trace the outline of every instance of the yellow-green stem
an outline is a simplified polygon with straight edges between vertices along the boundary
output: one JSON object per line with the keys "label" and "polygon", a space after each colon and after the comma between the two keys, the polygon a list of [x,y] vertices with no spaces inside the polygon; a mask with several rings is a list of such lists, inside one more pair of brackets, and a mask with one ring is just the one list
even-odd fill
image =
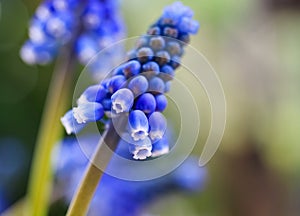
{"label": "yellow-green stem", "polygon": [[[67,216],[85,216],[88,210],[91,201],[98,185],[104,172],[96,166],[100,163],[103,170],[108,164],[117,146],[120,139],[118,133],[116,133],[114,125],[111,122],[110,125],[106,132],[103,134],[102,138],[99,143],[96,151],[92,159],[87,168],[79,186],[78,187],[72,200],[67,213]],[[117,128],[123,129],[127,119],[125,116],[120,116],[117,121]]]}
{"label": "yellow-green stem", "polygon": [[52,180],[51,167],[51,152],[54,145],[59,139],[61,137],[62,127],[59,120],[66,110],[67,102],[70,101],[71,84],[73,79],[73,72],[74,62],[72,56],[72,49],[65,47],[58,58],[58,61],[50,84],[40,127],[36,144],[29,182],[28,194],[26,198],[27,208],[25,211],[25,215],[32,216],[42,216],[47,215],[47,211],[49,203],[49,199],[51,191]]}

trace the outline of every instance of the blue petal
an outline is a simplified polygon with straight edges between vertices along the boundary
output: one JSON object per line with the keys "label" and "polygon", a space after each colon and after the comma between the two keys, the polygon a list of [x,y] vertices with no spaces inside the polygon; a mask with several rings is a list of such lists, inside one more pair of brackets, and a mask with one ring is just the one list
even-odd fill
{"label": "blue petal", "polygon": [[165,87],[164,92],[169,92],[171,87],[171,81],[169,81],[165,83]]}
{"label": "blue petal", "polygon": [[105,97],[107,92],[106,92],[105,88],[101,85],[93,85],[89,87],[82,93],[82,94],[77,101],[77,104],[80,104],[88,102],[101,102]]}
{"label": "blue petal", "polygon": [[61,119],[61,122],[65,128],[67,134],[76,134],[80,132],[86,125],[87,124],[81,123],[83,124],[79,124],[74,117],[73,112],[73,110],[69,110]]}
{"label": "blue petal", "polygon": [[185,16],[188,17],[192,17],[193,15],[193,11],[188,7],[184,5],[180,2],[176,2],[166,7],[165,8],[163,12],[162,18],[167,19],[171,19],[175,25],[179,22],[181,18]]}
{"label": "blue petal", "polygon": [[103,107],[100,103],[92,102],[86,102],[88,103],[79,104],[79,106],[74,108],[73,107],[74,117],[78,123],[83,123],[94,122],[99,120],[103,117],[104,113]]}
{"label": "blue petal", "polygon": [[107,87],[110,93],[113,93],[120,89],[125,84],[126,78],[122,75],[116,75],[114,76],[110,79],[110,80],[107,85]]}
{"label": "blue petal", "polygon": [[196,34],[198,31],[200,26],[198,22],[187,17],[183,17],[178,27],[181,32],[191,33],[192,34]]}
{"label": "blue petal", "polygon": [[127,89],[128,88],[123,88],[114,93],[111,97],[113,111],[114,109],[116,113],[128,112],[132,107],[134,100],[134,96],[131,90]]}
{"label": "blue petal", "polygon": [[160,51],[156,53],[155,58],[157,63],[161,66],[165,65],[166,64],[170,61],[171,58],[168,52],[166,51]]}
{"label": "blue petal", "polygon": [[43,44],[52,40],[50,37],[45,34],[44,29],[45,25],[45,21],[42,21],[38,19],[35,18],[31,20],[29,31],[29,36],[31,41],[36,44]]}
{"label": "blue petal", "polygon": [[169,81],[173,79],[175,75],[175,72],[173,68],[169,65],[166,65],[162,67],[161,70],[162,73],[159,74],[159,77],[165,81]]}
{"label": "blue petal", "polygon": [[149,118],[149,125],[150,129],[149,134],[150,138],[155,141],[156,140],[162,139],[163,135],[164,135],[167,128],[167,122],[163,114],[159,112],[155,112],[151,114]]}
{"label": "blue petal", "polygon": [[130,134],[133,140],[136,141],[145,139],[148,135],[149,126],[147,117],[146,116],[143,111],[137,110],[135,110],[130,113],[128,121],[128,125]]}
{"label": "blue petal", "polygon": [[149,43],[152,49],[158,51],[158,50],[162,50],[165,46],[165,41],[163,37],[159,36],[155,37],[151,37],[150,41]]}
{"label": "blue petal", "polygon": [[178,34],[178,30],[176,28],[172,28],[168,26],[164,28],[163,31],[163,35],[167,37],[177,38],[179,33]]}
{"label": "blue petal", "polygon": [[138,97],[135,104],[135,109],[137,109],[143,111],[143,112],[148,114],[154,112],[156,107],[156,101],[154,97],[151,93],[145,93]]}
{"label": "blue petal", "polygon": [[167,137],[165,137],[157,141],[152,144],[152,153],[151,157],[158,157],[166,154],[169,153],[169,143]]}
{"label": "blue petal", "polygon": [[111,111],[112,106],[112,102],[110,98],[108,99],[101,100],[103,101],[101,103],[105,111]]}
{"label": "blue petal", "polygon": [[154,53],[151,48],[147,47],[143,47],[139,49],[137,53],[138,60],[143,63],[144,63],[152,59],[154,55]]}
{"label": "blue petal", "polygon": [[139,62],[135,60],[132,60],[128,62],[123,65],[123,72],[126,77],[130,77],[135,75],[139,73],[141,69],[141,65],[140,62]]}
{"label": "blue petal", "polygon": [[168,101],[164,94],[160,94],[155,96],[156,104],[156,111],[162,112],[163,111],[164,111],[167,106],[168,102]]}
{"label": "blue petal", "polygon": [[57,48],[56,44],[49,43],[41,44],[36,44],[29,40],[23,46],[20,51],[20,56],[24,62],[31,65],[34,64],[46,64],[52,61],[54,57],[55,54],[56,56]]}
{"label": "blue petal", "polygon": [[51,7],[51,4],[48,2],[43,2],[36,10],[34,18],[35,18],[41,21],[46,21],[51,15],[52,11],[50,7]]}
{"label": "blue petal", "polygon": [[182,50],[181,46],[178,42],[174,41],[169,41],[171,42],[168,42],[167,46],[167,50],[171,56],[177,55],[178,56],[182,55],[183,52],[183,48]]}
{"label": "blue petal", "polygon": [[57,39],[62,43],[68,42],[70,40],[71,36],[74,26],[75,22],[74,17],[72,13],[68,11],[69,12],[57,13],[56,14],[51,16],[47,21],[45,28],[46,33],[50,36]]}
{"label": "blue petal", "polygon": [[147,34],[152,35],[161,35],[161,29],[157,26],[153,26],[155,27],[152,27],[148,30]]}
{"label": "blue petal", "polygon": [[135,96],[141,95],[142,94],[146,92],[148,88],[149,84],[148,85],[148,81],[144,76],[138,75],[140,76],[137,76],[130,80],[130,81],[127,87],[133,92]]}
{"label": "blue petal", "polygon": [[121,65],[116,68],[114,70],[113,74],[116,75],[124,75],[123,70],[123,65]]}
{"label": "blue petal", "polygon": [[162,79],[158,78],[159,77],[156,77],[152,78],[149,82],[149,88],[148,92],[149,91],[156,93],[164,93],[165,89],[165,84]]}
{"label": "blue petal", "polygon": [[178,56],[173,56],[171,59],[170,63],[169,63],[173,68],[174,69],[178,68],[180,66],[181,62],[181,58]]}
{"label": "blue petal", "polygon": [[84,27],[88,29],[97,30],[100,26],[102,20],[101,14],[103,14],[105,12],[103,6],[97,1],[91,1],[87,6],[87,7],[83,15],[83,19]]}
{"label": "blue petal", "polygon": [[151,61],[143,65],[143,76],[144,74],[147,78],[150,77],[151,77],[158,74],[160,69],[159,70],[159,65],[155,62],[153,61]]}
{"label": "blue petal", "polygon": [[133,153],[133,158],[137,160],[144,160],[152,155],[152,145],[150,139],[147,137],[143,140],[133,144],[129,144],[129,151],[132,155]]}
{"label": "blue petal", "polygon": [[69,11],[76,9],[76,8],[80,3],[80,1],[76,0],[52,0],[52,4],[53,8],[57,11],[61,11],[63,12],[68,10]]}
{"label": "blue petal", "polygon": [[94,37],[90,34],[82,34],[76,41],[75,48],[79,61],[83,64],[87,64],[92,58],[96,56],[100,49],[100,48],[96,41],[96,38]]}

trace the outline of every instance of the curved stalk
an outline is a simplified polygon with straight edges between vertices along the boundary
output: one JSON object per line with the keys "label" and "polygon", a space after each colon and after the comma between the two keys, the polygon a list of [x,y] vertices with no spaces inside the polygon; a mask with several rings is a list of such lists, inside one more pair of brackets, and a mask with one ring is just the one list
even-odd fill
{"label": "curved stalk", "polygon": [[71,86],[73,78],[74,60],[73,61],[72,51],[69,47],[65,47],[62,51],[58,59],[49,88],[41,123],[40,129],[38,135],[34,157],[32,163],[31,174],[29,180],[29,187],[26,199],[27,204],[26,215],[35,216],[40,216],[47,215],[47,211],[48,203],[51,191],[52,180],[51,167],[51,152],[54,145],[59,139],[63,130],[62,126],[59,124],[60,118],[64,113],[67,106],[66,102],[68,102],[71,95]]}
{"label": "curved stalk", "polygon": [[[120,139],[119,135],[115,130],[114,126],[111,122],[107,131],[103,134],[102,138],[99,142],[95,153],[87,168],[83,177],[74,195],[68,210],[67,216],[85,216],[88,210],[89,206],[94,194],[97,187],[104,173],[103,171],[96,166],[97,161],[101,160],[101,162],[105,167],[108,165],[111,158],[112,157]],[[123,129],[128,119],[124,116],[119,116],[118,119],[118,124],[117,128]]]}

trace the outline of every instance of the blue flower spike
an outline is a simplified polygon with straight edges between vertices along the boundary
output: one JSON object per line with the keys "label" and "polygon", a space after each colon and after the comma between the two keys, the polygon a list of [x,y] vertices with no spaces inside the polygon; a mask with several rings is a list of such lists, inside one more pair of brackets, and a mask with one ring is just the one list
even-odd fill
{"label": "blue flower spike", "polygon": [[[180,66],[181,58],[184,52],[184,48],[190,40],[190,34],[194,34],[198,31],[199,25],[197,21],[193,20],[193,12],[190,8],[185,6],[180,2],[176,2],[165,8],[161,17],[148,29],[147,34],[140,37],[132,50],[127,53],[128,58],[126,62],[120,65],[111,72],[112,76],[102,81],[101,85],[103,88],[99,91],[96,86],[87,89],[81,96],[77,102],[79,107],[74,108],[73,116],[78,124],[101,120],[101,115],[95,115],[95,110],[85,105],[87,103],[94,103],[102,105],[102,110],[107,118],[111,118],[116,115],[123,113],[128,113],[129,117],[125,133],[129,135],[132,140],[130,147],[130,151],[134,159],[143,160],[151,156],[156,157],[169,153],[169,142],[168,137],[164,136],[167,129],[167,121],[162,112],[166,109],[168,102],[165,93],[170,91],[171,82],[174,78],[176,69]],[[97,19],[95,11],[102,11],[98,6],[87,9],[85,21],[91,30],[103,21]],[[92,48],[94,46],[90,43],[90,52],[87,48],[86,53],[94,52]]]}
{"label": "blue flower spike", "polygon": [[[21,50],[20,55],[23,60],[28,64],[46,64],[52,62],[57,56],[59,50],[67,43],[73,42],[74,50],[80,63],[85,65],[93,58],[104,48],[110,44],[123,38],[124,32],[123,22],[120,16],[119,7],[120,5],[114,1],[90,0],[85,1],[73,0],[44,0],[37,9],[30,22],[29,35],[29,39]],[[49,43],[56,47],[57,52],[51,54],[51,58],[45,55],[40,56],[42,50],[48,50]],[[115,54],[108,56],[105,62],[112,61],[113,58],[117,58]],[[29,50],[27,42],[32,43],[33,49]],[[89,68],[93,74],[94,67],[92,63]],[[76,31],[80,28],[80,34]]]}
{"label": "blue flower spike", "polygon": [[134,96],[131,90],[127,89],[128,88],[123,88],[114,93],[111,97],[112,104],[112,108],[118,115],[118,113],[129,112],[130,109],[132,108],[134,100]]}
{"label": "blue flower spike", "polygon": [[149,135],[151,139],[151,140],[156,141],[162,139],[165,132],[167,128],[167,123],[166,119],[162,113],[160,112],[155,112],[151,114],[149,118],[149,122],[150,130]]}
{"label": "blue flower spike", "polygon": [[137,110],[135,110],[130,113],[128,121],[128,124],[131,136],[134,141],[143,140],[148,136],[149,125],[148,120],[146,116],[143,111]]}

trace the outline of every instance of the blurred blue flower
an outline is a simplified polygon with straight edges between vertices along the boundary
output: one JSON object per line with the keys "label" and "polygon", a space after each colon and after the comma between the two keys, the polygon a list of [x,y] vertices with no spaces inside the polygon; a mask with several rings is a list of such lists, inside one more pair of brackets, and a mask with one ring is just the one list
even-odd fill
{"label": "blurred blue flower", "polygon": [[7,200],[4,194],[1,190],[1,187],[0,190],[0,215],[8,206]]}
{"label": "blurred blue flower", "polygon": [[18,185],[22,184],[25,180],[24,175],[27,171],[29,164],[29,156],[28,152],[26,148],[18,139],[11,137],[1,138],[0,141],[0,214],[19,197],[16,197],[18,193]]}
{"label": "blurred blue flower", "polygon": [[[120,14],[118,1],[104,0],[89,0],[85,1],[75,0],[45,0],[37,9],[30,23],[29,34],[29,39],[20,50],[20,55],[24,62],[28,64],[46,64],[51,62],[57,56],[59,49],[65,44],[74,41],[74,50],[80,63],[85,65],[101,50],[114,42],[124,37],[124,26]],[[111,56],[105,60],[109,61],[115,56]],[[96,69],[94,66],[90,69]]]}
{"label": "blurred blue flower", "polygon": [[[167,107],[167,99],[164,93],[170,90],[170,80],[172,80],[175,74],[175,69],[179,66],[184,47],[189,40],[189,34],[195,34],[199,27],[198,23],[192,19],[193,13],[191,9],[178,2],[176,2],[165,8],[162,15],[149,29],[147,35],[141,36],[136,43],[135,48],[128,53],[128,61],[122,64],[114,70],[112,76],[102,81],[99,85],[103,86],[106,91],[106,96],[101,98],[97,103],[102,103],[107,117],[111,117],[110,111],[117,114],[122,113],[129,113],[128,132],[133,141],[130,148],[134,158],[145,159],[144,155],[151,156],[148,152],[151,151],[146,138],[150,138],[153,144],[163,138],[165,132],[167,127],[167,122],[162,113]],[[78,124],[88,122],[84,120],[95,121],[99,120],[98,118],[81,118],[75,110],[80,110],[80,104],[81,98],[89,98],[89,87],[78,100],[78,108],[73,108],[76,120]],[[168,153],[167,142],[161,142],[156,145],[155,149],[160,149],[158,152]],[[66,121],[62,122],[66,128],[67,132],[78,132],[74,129],[70,129],[70,122]],[[92,113],[89,116],[95,116],[95,106],[88,108],[86,106],[84,111]],[[134,142],[144,140],[144,145],[136,145]],[[145,149],[145,154],[141,157],[137,156]],[[86,117],[90,114],[80,111]],[[95,20],[93,22],[97,23],[99,21]],[[138,147],[144,146],[144,149]]]}
{"label": "blurred blue flower", "polygon": [[[174,193],[182,191],[198,192],[203,189],[207,176],[207,172],[205,168],[199,167],[197,159],[193,157],[188,157],[180,166],[170,173],[162,177],[156,179],[145,181],[129,181],[120,179],[104,174],[92,200],[88,214],[90,216],[95,216],[100,214],[105,216],[126,215],[130,216],[141,215],[146,207],[159,198],[170,193]],[[96,146],[98,138],[91,136],[87,136],[80,139],[80,146],[75,138],[68,138],[60,143],[53,152],[54,160],[54,167],[56,174],[56,187],[63,190],[64,196],[67,203],[71,202],[72,196],[88,162],[87,156],[91,156]],[[116,151],[117,154],[130,160],[131,157],[125,147],[125,141],[121,140]]]}

